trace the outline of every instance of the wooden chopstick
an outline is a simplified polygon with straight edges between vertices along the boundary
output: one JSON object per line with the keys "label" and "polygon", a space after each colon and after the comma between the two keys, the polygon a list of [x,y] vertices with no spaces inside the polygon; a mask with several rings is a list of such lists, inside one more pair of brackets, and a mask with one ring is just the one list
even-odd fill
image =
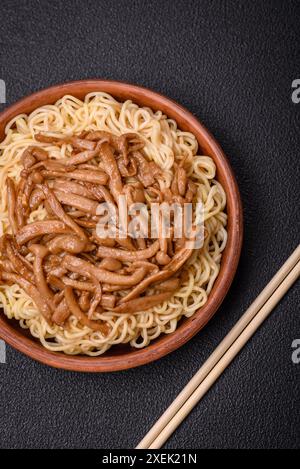
{"label": "wooden chopstick", "polygon": [[161,447],[191,411],[207,392],[228,366],[268,316],[279,301],[290,287],[300,275],[300,263],[299,261],[277,290],[273,294],[263,307],[228,350],[217,364],[187,400],[180,409],[164,428],[157,438],[153,441],[149,447],[149,449],[157,449]]}
{"label": "wooden chopstick", "polygon": [[194,376],[157,422],[139,444],[136,449],[148,448],[153,449],[160,448],[169,437],[193,408],[206,393],[251,337],[291,286],[296,281],[300,274],[300,244],[281,268],[252,304],[241,318],[205,363]]}

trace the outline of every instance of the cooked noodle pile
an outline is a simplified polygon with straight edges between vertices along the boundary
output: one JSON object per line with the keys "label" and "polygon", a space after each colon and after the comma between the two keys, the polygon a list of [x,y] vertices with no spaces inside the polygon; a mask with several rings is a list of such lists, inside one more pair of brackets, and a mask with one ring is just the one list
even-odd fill
{"label": "cooked noodle pile", "polygon": [[[140,107],[130,101],[120,103],[106,93],[96,92],[86,96],[83,102],[71,96],[65,96],[54,105],[43,106],[30,114],[17,116],[6,126],[6,138],[0,145],[0,244],[0,306],[8,318],[17,320],[49,350],[74,354],[101,355],[114,344],[127,343],[136,348],[145,347],[162,333],[172,333],[183,316],[189,317],[205,304],[220,269],[221,257],[227,241],[226,195],[220,183],[215,180],[216,166],[210,157],[197,155],[198,147],[196,139],[192,134],[180,131],[175,122],[158,111]],[[118,232],[114,237],[102,238],[97,230],[99,220],[98,203],[106,202],[119,209],[119,196],[125,197],[126,204],[143,203],[150,209],[152,203],[192,204],[196,223],[196,203],[201,202],[204,209],[204,243],[200,249],[192,249],[184,237],[176,238],[173,230],[167,240],[161,236],[134,239],[127,234],[123,236]]]}

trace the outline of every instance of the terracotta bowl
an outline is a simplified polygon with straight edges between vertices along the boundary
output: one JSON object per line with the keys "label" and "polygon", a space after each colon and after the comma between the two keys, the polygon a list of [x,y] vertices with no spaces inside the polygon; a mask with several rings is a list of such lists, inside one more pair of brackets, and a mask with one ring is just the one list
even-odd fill
{"label": "terracotta bowl", "polygon": [[236,181],[231,168],[221,148],[212,136],[205,128],[193,115],[180,105],[164,96],[143,87],[115,81],[99,80],[85,80],[83,81],[71,82],[47,88],[21,100],[0,114],[0,142],[3,138],[5,126],[14,117],[19,114],[28,113],[43,105],[54,103],[66,94],[70,94],[81,99],[87,94],[93,91],[101,91],[109,93],[120,101],[129,99],[142,106],[147,106],[155,110],[160,110],[168,116],[176,121],[182,130],[192,132],[197,138],[202,154],[208,155],[212,157],[217,167],[217,178],[223,186],[227,196],[228,230],[228,242],[222,257],[221,270],[206,304],[190,318],[181,320],[176,331],[169,335],[162,335],[147,347],[139,350],[126,346],[115,346],[101,357],[75,356],[68,356],[62,353],[51,352],[46,349],[26,331],[20,328],[16,321],[9,320],[0,311],[0,335],[8,344],[34,359],[53,367],[82,372],[107,372],[127,369],[146,364],[160,358],[182,346],[204,327],[216,312],[223,300],[233,280],[237,267],[240,255],[243,232],[242,210],[240,196]]}

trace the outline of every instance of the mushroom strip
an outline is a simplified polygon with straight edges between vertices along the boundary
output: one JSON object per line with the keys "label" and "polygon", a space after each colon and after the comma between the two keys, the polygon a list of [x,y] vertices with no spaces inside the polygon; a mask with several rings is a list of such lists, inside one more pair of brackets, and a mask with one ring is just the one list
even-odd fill
{"label": "mushroom strip", "polygon": [[87,188],[91,193],[95,199],[100,201],[105,200],[106,203],[115,206],[115,204],[114,200],[112,196],[107,188],[101,185],[95,185],[88,183],[86,185]]}
{"label": "mushroom strip", "polygon": [[107,184],[108,178],[107,174],[101,171],[83,170],[78,169],[73,171],[67,171],[47,170],[43,170],[41,173],[44,177],[49,178],[63,177],[64,178],[78,180],[84,182],[88,182],[96,184],[103,185]]}
{"label": "mushroom strip", "polygon": [[16,236],[16,240],[18,245],[22,245],[35,238],[47,234],[57,234],[70,233],[70,228],[67,227],[66,224],[61,221],[55,220],[46,220],[44,221],[38,221],[27,225],[20,229]]}
{"label": "mushroom strip", "polygon": [[15,186],[13,181],[11,178],[7,178],[6,182],[7,190],[7,198],[8,214],[9,222],[13,233],[14,235],[18,231],[18,227],[17,222],[15,217],[16,201],[16,195]]}
{"label": "mushroom strip", "polygon": [[23,227],[25,222],[24,218],[23,203],[23,194],[26,183],[26,179],[25,178],[21,178],[17,188],[17,194],[15,211],[17,222],[19,228]]}
{"label": "mushroom strip", "polygon": [[57,236],[50,241],[47,245],[48,250],[53,254],[57,254],[60,252],[66,251],[73,254],[77,254],[82,252],[89,248],[89,243],[88,243],[77,236],[77,235],[70,234],[68,235],[61,235]]}
{"label": "mushroom strip", "polygon": [[101,283],[96,279],[92,277],[92,280],[95,286],[94,296],[90,304],[90,306],[88,310],[88,318],[91,319],[102,298],[102,290]]}
{"label": "mushroom strip", "polygon": [[85,139],[82,139],[78,137],[74,136],[75,137],[68,137],[62,140],[63,143],[71,144],[72,146],[81,150],[87,150],[91,151],[95,149],[95,143]]}
{"label": "mushroom strip", "polygon": [[102,285],[103,289],[103,291],[108,292],[117,292],[123,289],[124,287],[120,285],[111,285],[103,283]]}
{"label": "mushroom strip", "polygon": [[57,137],[49,136],[39,133],[34,136],[35,140],[42,143],[55,144],[61,144],[65,143],[62,138]]}
{"label": "mushroom strip", "polygon": [[161,174],[161,170],[154,162],[150,162],[146,160],[146,158],[139,152],[137,151],[132,154],[133,158],[137,160],[138,166],[138,171],[137,176],[141,183],[146,187],[151,186],[153,185],[155,181],[155,177]]}
{"label": "mushroom strip", "polygon": [[24,216],[27,218],[29,214],[30,205],[30,197],[35,185],[34,178],[34,172],[33,174],[32,172],[26,180],[26,182],[24,188],[22,201],[22,205],[24,212]]}
{"label": "mushroom strip", "polygon": [[146,269],[142,267],[136,270],[133,274],[129,275],[124,275],[115,273],[99,268],[95,266],[89,262],[74,256],[66,255],[62,261],[62,266],[66,268],[72,272],[78,273],[85,276],[97,278],[98,281],[110,284],[115,284],[125,286],[130,286],[135,285],[141,281],[145,277],[146,273]]}
{"label": "mushroom strip", "polygon": [[180,283],[178,278],[172,278],[170,279],[165,281],[154,285],[155,289],[162,291],[174,291],[178,289]]}
{"label": "mushroom strip", "polygon": [[100,261],[99,267],[110,271],[116,271],[121,269],[122,267],[122,266],[121,262],[111,257],[107,257],[107,258],[102,259],[101,263]]}
{"label": "mushroom strip", "polygon": [[[163,268],[164,272],[166,270],[172,272],[173,274],[179,270],[190,257],[193,252],[193,247],[184,247],[179,251],[177,252],[169,264]],[[188,241],[189,245],[191,243],[195,244],[194,243],[193,241]]]}
{"label": "mushroom strip", "polygon": [[123,188],[121,176],[114,156],[108,144],[107,143],[103,143],[100,149],[100,153],[102,164],[103,162],[103,167],[105,171],[109,176],[109,189],[118,205],[118,197],[122,194]]}
{"label": "mushroom strip", "polygon": [[161,251],[157,253],[156,258],[157,263],[161,265],[166,265],[170,263],[171,259],[167,253]]}
{"label": "mushroom strip", "polygon": [[44,194],[42,190],[38,188],[35,188],[31,193],[29,201],[29,207],[31,211],[32,211],[36,210],[43,201],[45,198]]}
{"label": "mushroom strip", "polygon": [[[63,287],[66,285],[73,287],[74,289],[79,290],[85,292],[94,293],[95,289],[95,284],[94,284],[87,282],[82,282],[70,279],[69,277],[63,277],[60,285],[58,282],[55,281],[60,279],[58,279],[52,278],[50,275],[49,280],[49,281],[58,286],[58,284],[61,289],[61,285],[62,283]],[[115,307],[114,306],[116,301],[116,297],[114,295],[106,294],[102,294],[101,300],[100,302],[101,306],[111,308]],[[117,285],[118,289],[122,288],[123,287]]]}
{"label": "mushroom strip", "polygon": [[76,233],[82,239],[87,240],[85,233],[70,216],[66,214],[60,203],[51,189],[44,183],[41,187],[50,206],[52,211],[54,212],[56,216],[60,219]]}
{"label": "mushroom strip", "polygon": [[78,210],[74,210],[70,209],[72,210],[68,211],[68,215],[69,215],[73,218],[77,219],[78,218],[85,217],[86,215],[86,213],[82,211]]}
{"label": "mushroom strip", "polygon": [[103,172],[103,171],[98,165],[98,163],[81,163],[83,164],[79,164],[77,168],[80,169],[87,170],[91,170],[93,172]]}
{"label": "mushroom strip", "polygon": [[183,248],[175,255],[173,259],[168,265],[164,267],[162,271],[153,274],[146,278],[134,288],[124,297],[120,300],[120,304],[126,302],[135,298],[143,292],[147,288],[152,284],[156,282],[161,282],[166,280],[172,276],[180,269],[189,258],[194,250],[192,249]]}
{"label": "mushroom strip", "polygon": [[126,267],[127,272],[131,272],[140,267],[144,267],[149,271],[153,273],[155,273],[159,272],[159,266],[156,265],[151,262],[142,260],[143,261],[136,261],[132,263],[129,267]]}
{"label": "mushroom strip", "polygon": [[86,312],[89,310],[90,302],[90,292],[84,291],[82,291],[81,295],[80,293],[79,301],[78,303],[80,308],[85,312]]}
{"label": "mushroom strip", "polygon": [[[59,292],[54,295],[54,303],[56,307],[60,302],[61,302],[64,297],[64,292],[62,291]],[[53,316],[52,317],[53,319]]]}
{"label": "mushroom strip", "polygon": [[56,190],[67,193],[70,193],[82,196],[91,199],[99,200],[103,200],[103,197],[99,198],[94,195],[92,190],[88,190],[90,189],[85,185],[71,181],[59,180],[55,180],[53,184],[53,189]]}
{"label": "mushroom strip", "polygon": [[[97,147],[93,150],[86,150],[82,152],[76,154],[64,160],[63,161],[66,166],[71,166],[80,164],[85,163],[91,160],[97,156],[99,152],[99,144],[97,144]],[[98,142],[101,144],[104,142]]]}
{"label": "mushroom strip", "polygon": [[136,249],[130,237],[124,238],[120,238],[117,234],[116,240],[119,245],[125,249],[126,249],[129,251],[136,251]]}
{"label": "mushroom strip", "polygon": [[77,136],[63,137],[64,138],[58,137],[50,136],[39,133],[35,135],[35,140],[44,143],[52,144],[60,146],[64,144],[71,144],[72,146],[81,150],[93,150],[95,147],[95,143],[81,138]]}
{"label": "mushroom strip", "polygon": [[123,261],[129,261],[134,262],[153,257],[157,252],[159,248],[159,240],[156,240],[151,246],[143,250],[133,251],[127,251],[115,248],[111,248],[103,246],[99,246],[97,252],[97,256],[102,258],[109,257]]}
{"label": "mushroom strip", "polygon": [[62,172],[62,173],[74,171],[77,168],[74,166],[67,166],[64,164],[64,160],[54,159],[46,159],[48,160],[44,160],[37,163],[31,167],[30,166],[30,171],[36,170],[40,170],[43,168],[46,170],[51,171],[55,171]]}
{"label": "mushroom strip", "polygon": [[9,282],[14,283],[20,286],[25,292],[33,301],[38,309],[44,317],[48,323],[51,323],[51,312],[49,307],[47,303],[40,294],[38,290],[34,285],[24,278],[18,275],[12,273],[2,272],[0,274],[0,278],[2,277],[3,280]]}
{"label": "mushroom strip", "polygon": [[74,280],[66,276],[62,278],[62,282],[66,285],[73,287],[74,289],[83,291],[94,292],[95,290],[95,286],[92,282]]}
{"label": "mushroom strip", "polygon": [[146,311],[151,308],[160,304],[172,297],[174,293],[174,289],[173,291],[167,292],[135,299],[121,304],[112,310],[116,313],[121,314],[123,313],[131,314],[142,311]]}
{"label": "mushroom strip", "polygon": [[82,181],[83,182],[88,182],[96,184],[103,185],[107,184],[108,180],[108,175],[95,167],[93,170],[82,169],[78,169],[69,173],[67,173],[67,176],[72,178],[73,179],[78,179]]}
{"label": "mushroom strip", "polygon": [[146,288],[155,282],[163,281],[169,278],[172,274],[172,273],[165,271],[160,271],[160,272],[152,274],[148,277],[147,277],[134,288],[124,297],[120,300],[120,304],[127,302],[135,298],[141,294]]}
{"label": "mushroom strip", "polygon": [[91,240],[97,244],[103,246],[110,247],[114,247],[116,243],[116,240],[112,238],[101,238],[97,236],[96,230],[93,230],[93,232],[91,236]]}
{"label": "mushroom strip", "polygon": [[80,323],[86,326],[95,331],[99,331],[105,335],[109,332],[106,324],[102,324],[98,322],[90,320],[82,311],[78,305],[75,297],[73,291],[72,287],[66,286],[65,289],[65,298],[68,306],[72,314],[78,319]]}
{"label": "mushroom strip", "polygon": [[23,153],[21,157],[21,161],[23,165],[24,169],[28,169],[36,163],[36,159],[35,158],[32,154],[30,150],[30,147],[23,152]]}
{"label": "mushroom strip", "polygon": [[82,219],[83,218],[78,218],[76,221],[78,225],[79,225],[85,228],[89,229],[93,229],[97,225],[97,221]]}
{"label": "mushroom strip", "polygon": [[13,238],[12,238],[9,245],[12,249],[12,252],[9,252],[8,255],[11,260],[14,257],[18,258],[22,263],[29,271],[33,271],[33,269],[32,265],[29,260],[28,260],[22,255],[21,250],[19,252],[18,250],[15,242]]}
{"label": "mushroom strip", "polygon": [[116,302],[116,298],[114,295],[104,294],[103,293],[100,304],[105,308],[111,309],[114,308]]}
{"label": "mushroom strip", "polygon": [[111,133],[104,131],[91,131],[86,137],[86,139],[91,141],[103,139],[107,139],[110,144],[120,153],[122,154],[124,161],[127,166],[128,162],[128,155],[127,157],[128,149],[128,140],[131,138],[136,145],[135,145],[134,149],[140,149],[144,146],[144,142],[142,140],[137,134],[131,133],[127,133],[120,136],[119,137]]}
{"label": "mushroom strip", "polygon": [[120,159],[118,159],[117,162],[119,171],[120,171],[121,176],[126,178],[135,176],[137,173],[137,164],[135,160],[131,159],[127,165],[128,166],[125,165],[124,160]]}
{"label": "mushroom strip", "polygon": [[52,321],[56,324],[60,326],[62,326],[66,320],[67,320],[71,313],[71,312],[65,298],[65,296],[58,305],[52,317]]}
{"label": "mushroom strip", "polygon": [[43,161],[47,159],[48,157],[48,153],[43,148],[37,147],[29,147],[28,149],[35,158],[35,159],[39,161]]}
{"label": "mushroom strip", "polygon": [[28,267],[28,261],[23,258],[16,248],[12,239],[10,239],[6,234],[2,239],[3,248],[7,256],[13,267],[14,271],[21,275],[23,277],[30,282],[34,282],[34,276],[32,272],[32,266],[30,270]]}
{"label": "mushroom strip", "polygon": [[28,147],[23,153],[21,159],[22,162],[25,169],[27,169],[34,165],[36,162],[36,160],[41,161],[45,161],[48,157],[48,153],[44,150],[42,148],[36,147]]}
{"label": "mushroom strip", "polygon": [[55,310],[54,297],[53,293],[48,286],[47,282],[45,278],[43,270],[43,265],[42,267],[44,257],[48,254],[48,249],[44,246],[38,244],[34,244],[29,249],[35,256],[33,265],[35,278],[35,282],[39,291],[41,296],[45,299],[50,309],[53,311]]}
{"label": "mushroom strip", "polygon": [[52,286],[57,289],[62,290],[64,289],[64,282],[54,274],[52,272],[47,275],[47,282]]}
{"label": "mushroom strip", "polygon": [[136,251],[136,249],[130,237],[125,238],[121,238],[118,231],[115,238],[111,238],[107,237],[107,238],[98,237],[97,234],[97,230],[95,230],[92,236],[92,238],[98,245],[102,246],[111,247],[115,246],[116,242],[122,247],[127,250],[130,251]]}
{"label": "mushroom strip", "polygon": [[65,205],[68,205],[84,212],[94,215],[96,215],[98,204],[96,201],[87,198],[80,195],[73,194],[55,190],[54,194],[58,200],[60,202]]}
{"label": "mushroom strip", "polygon": [[[127,134],[123,134],[115,139],[115,144],[118,151],[122,154],[125,166],[126,164],[127,166],[129,162],[128,155],[128,151],[135,151],[143,148],[144,147],[144,143],[141,138],[137,134],[133,133],[125,133]],[[129,147],[129,141],[130,139],[130,143],[134,143],[133,147]]]}

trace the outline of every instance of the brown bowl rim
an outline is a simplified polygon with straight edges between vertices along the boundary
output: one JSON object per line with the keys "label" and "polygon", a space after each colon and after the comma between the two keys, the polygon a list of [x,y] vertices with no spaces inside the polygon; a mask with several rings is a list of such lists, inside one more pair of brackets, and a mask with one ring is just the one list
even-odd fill
{"label": "brown bowl rim", "polygon": [[181,320],[177,330],[168,335],[162,335],[143,349],[131,350],[120,355],[104,355],[96,357],[82,356],[70,356],[60,352],[51,352],[34,339],[25,335],[19,330],[14,328],[13,322],[0,315],[0,335],[6,343],[28,356],[42,363],[61,369],[84,372],[111,372],[132,368],[149,363],[162,357],[182,346],[204,327],[217,311],[228,291],[235,275],[240,256],[243,237],[243,219],[241,198],[235,177],[227,158],[216,140],[200,121],[193,114],[173,100],[161,94],[144,87],[120,81],[95,79],[68,82],[48,87],[23,98],[7,108],[0,115],[0,138],[2,138],[6,124],[14,117],[21,113],[26,113],[42,105],[54,103],[58,99],[67,94],[82,96],[92,91],[104,91],[121,100],[129,99],[142,105],[161,110],[170,117],[176,120],[182,130],[189,130],[195,134],[202,148],[210,148],[209,152],[213,158],[217,167],[218,178],[224,187],[227,197],[228,229],[228,242],[223,254],[220,272],[206,304],[194,313],[193,317]]}

